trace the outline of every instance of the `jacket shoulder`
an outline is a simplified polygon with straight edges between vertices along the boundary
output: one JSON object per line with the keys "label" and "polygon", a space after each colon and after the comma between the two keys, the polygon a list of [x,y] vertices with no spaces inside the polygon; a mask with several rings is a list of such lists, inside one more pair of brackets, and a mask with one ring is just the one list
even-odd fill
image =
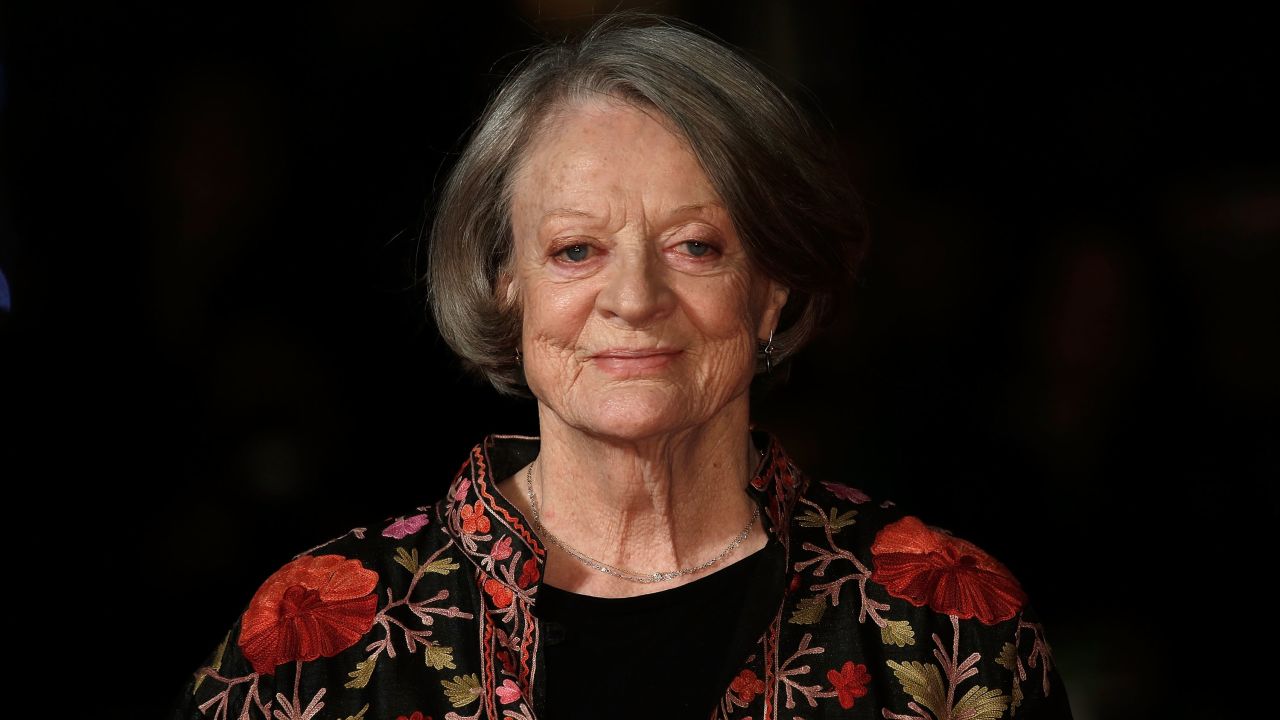
{"label": "jacket shoulder", "polygon": [[894,712],[907,714],[910,704],[930,708],[939,716],[964,716],[980,710],[1030,718],[1071,717],[1067,699],[1044,631],[1019,581],[1003,563],[979,546],[925,520],[890,501],[879,500],[848,484],[810,479],[793,512],[791,593],[783,621],[811,634],[813,644],[847,660],[829,676],[834,684],[845,683],[850,694],[877,676],[886,694],[877,701]]}

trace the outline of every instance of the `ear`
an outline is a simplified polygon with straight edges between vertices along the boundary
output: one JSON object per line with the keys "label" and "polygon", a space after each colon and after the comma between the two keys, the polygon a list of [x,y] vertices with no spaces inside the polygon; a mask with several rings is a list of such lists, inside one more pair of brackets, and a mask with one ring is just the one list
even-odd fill
{"label": "ear", "polygon": [[763,342],[768,339],[778,326],[782,309],[785,305],[789,296],[789,288],[774,280],[770,279],[768,283],[768,287],[760,324],[757,330],[757,337]]}
{"label": "ear", "polygon": [[495,298],[505,307],[509,308],[515,305],[519,290],[518,285],[513,274],[508,271],[500,271],[495,286]]}

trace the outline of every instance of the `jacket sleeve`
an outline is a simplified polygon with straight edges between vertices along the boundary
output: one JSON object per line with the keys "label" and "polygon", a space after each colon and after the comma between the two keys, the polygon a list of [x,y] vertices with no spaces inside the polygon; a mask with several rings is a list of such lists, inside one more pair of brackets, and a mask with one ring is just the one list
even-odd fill
{"label": "jacket sleeve", "polygon": [[187,681],[174,701],[170,720],[203,720],[216,717],[235,718],[239,720],[270,720],[276,693],[273,676],[256,672],[239,647],[241,617],[237,619],[223,639]]}
{"label": "jacket sleeve", "polygon": [[1028,606],[1011,620],[1005,637],[999,639],[1000,649],[994,660],[1008,678],[1007,689],[1010,699],[1010,717],[1022,720],[1069,720],[1072,716],[1066,690],[1044,629],[1032,607]]}

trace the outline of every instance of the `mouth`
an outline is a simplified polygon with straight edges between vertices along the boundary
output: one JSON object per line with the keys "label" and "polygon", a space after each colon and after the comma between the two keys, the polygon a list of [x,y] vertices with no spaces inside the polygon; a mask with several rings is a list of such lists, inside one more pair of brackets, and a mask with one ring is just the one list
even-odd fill
{"label": "mouth", "polygon": [[615,349],[595,354],[590,359],[596,367],[608,374],[620,377],[648,374],[664,369],[681,353],[677,350],[648,349],[642,350]]}

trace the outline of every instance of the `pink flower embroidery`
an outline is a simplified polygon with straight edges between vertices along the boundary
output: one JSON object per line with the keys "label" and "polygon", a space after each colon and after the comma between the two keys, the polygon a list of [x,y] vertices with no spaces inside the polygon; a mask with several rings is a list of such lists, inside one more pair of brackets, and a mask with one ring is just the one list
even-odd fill
{"label": "pink flower embroidery", "polygon": [[400,517],[394,522],[382,531],[382,536],[398,539],[403,539],[409,535],[416,533],[429,523],[429,516],[425,514],[420,514],[408,517]]}
{"label": "pink flower embroidery", "polygon": [[501,702],[505,704],[509,704],[518,700],[523,696],[518,685],[510,679],[504,679],[503,684],[495,689],[495,690]]}
{"label": "pink flower embroidery", "polygon": [[469,479],[464,479],[459,482],[458,486],[453,495],[453,499],[460,501],[464,499],[470,486],[471,482]]}
{"label": "pink flower embroidery", "polygon": [[511,548],[512,542],[510,536],[504,536],[495,544],[489,555],[496,561],[504,560],[511,556],[512,552]]}
{"label": "pink flower embroidery", "polygon": [[871,498],[866,493],[858,489],[839,483],[834,482],[822,481],[822,485],[835,496],[857,504],[867,503]]}

